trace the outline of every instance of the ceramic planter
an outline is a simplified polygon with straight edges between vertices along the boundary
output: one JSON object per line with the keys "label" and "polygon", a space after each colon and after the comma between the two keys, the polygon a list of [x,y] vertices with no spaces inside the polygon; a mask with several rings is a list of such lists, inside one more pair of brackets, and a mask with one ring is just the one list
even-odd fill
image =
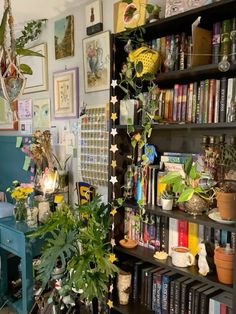
{"label": "ceramic planter", "polygon": [[218,192],[216,196],[217,201],[217,205],[221,218],[225,220],[236,220],[236,192],[232,193]]}
{"label": "ceramic planter", "polygon": [[161,199],[162,207],[163,210],[172,210],[173,206],[173,199]]}
{"label": "ceramic planter", "polygon": [[216,268],[219,281],[225,284],[232,284],[233,282],[233,255],[232,251],[228,252],[224,249],[226,248],[218,247],[215,250],[214,259],[215,265],[216,263]]}

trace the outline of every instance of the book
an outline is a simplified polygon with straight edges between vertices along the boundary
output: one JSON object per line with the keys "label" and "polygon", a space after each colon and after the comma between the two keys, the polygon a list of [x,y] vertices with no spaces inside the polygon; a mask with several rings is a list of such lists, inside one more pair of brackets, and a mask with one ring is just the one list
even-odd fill
{"label": "book", "polygon": [[141,273],[141,289],[140,302],[143,304],[145,304],[146,298],[145,300],[146,295],[146,291],[145,291],[147,288],[147,281],[148,271],[152,270],[153,268],[154,270],[154,266],[147,266],[149,267],[142,268]]}
{"label": "book", "polygon": [[170,312],[170,283],[176,278],[178,278],[178,274],[176,272],[172,271],[165,274],[163,274],[162,279],[162,314],[169,314]]}
{"label": "book", "polygon": [[202,123],[207,123],[208,121],[209,102],[209,90],[210,86],[209,83],[209,79],[206,79],[204,82],[204,95],[202,111]]}
{"label": "book", "polygon": [[208,112],[207,123],[213,123],[214,119],[214,106],[215,102],[216,86],[216,80],[214,79],[210,79],[209,82],[209,99]]}
{"label": "book", "polygon": [[218,123],[219,121],[220,101],[220,80],[218,79],[216,80],[215,95],[214,112],[214,123]]}
{"label": "book", "polygon": [[235,114],[236,98],[236,78],[229,78],[228,81],[227,91],[226,110],[226,122],[232,122],[236,120]]}
{"label": "book", "polygon": [[195,123],[196,123],[196,115],[197,105],[198,89],[198,84],[199,83],[195,82],[193,84],[193,91],[192,106],[192,121],[190,122]]}
{"label": "book", "polygon": [[236,17],[235,17],[233,18],[232,19],[232,24],[230,36],[231,38],[231,63],[236,63],[236,38],[235,34],[236,30]]}
{"label": "book", "polygon": [[220,31],[221,23],[219,22],[215,22],[217,23],[213,23],[212,40],[212,63],[214,64],[218,64],[220,57]]}
{"label": "book", "polygon": [[188,277],[184,276],[179,278],[175,280],[174,281],[174,295],[173,308],[173,312],[172,309],[172,302],[170,305],[171,313],[178,314],[180,314],[180,309],[181,291],[181,287],[183,283],[184,282],[190,278]]}
{"label": "book", "polygon": [[202,283],[200,283],[195,285],[194,285],[190,287],[188,297],[188,314],[194,314],[194,309],[195,293],[196,289],[198,289],[204,286],[206,284]]}
{"label": "book", "polygon": [[194,83],[190,83],[188,86],[187,99],[187,112],[186,116],[187,114],[186,120],[189,124],[190,123],[192,122],[193,108],[193,95]]}
{"label": "book", "polygon": [[230,19],[226,19],[222,21],[221,26],[220,37],[221,35],[221,51],[220,51],[222,56],[227,56],[230,54],[231,42],[230,36],[231,26],[231,21]]}
{"label": "book", "polygon": [[152,310],[153,310],[158,313],[159,311],[161,314],[161,307],[162,301],[161,294],[162,282],[162,278],[163,274],[170,272],[169,270],[165,269],[161,269],[161,270],[156,272],[153,276],[153,295]]}
{"label": "book", "polygon": [[184,165],[185,164],[181,163],[164,162],[165,171],[168,172],[172,171],[173,172],[179,172],[184,178],[185,176]]}
{"label": "book", "polygon": [[190,222],[188,222],[188,247],[193,255],[193,256],[197,256],[196,255],[199,249],[198,247],[199,245],[198,228],[198,224]]}
{"label": "book", "polygon": [[140,299],[141,280],[141,271],[146,265],[147,267],[147,263],[143,261],[138,261],[134,263],[133,280],[133,292],[132,296],[134,300],[136,300]]}
{"label": "book", "polygon": [[200,296],[202,292],[211,288],[212,288],[212,286],[204,284],[204,285],[196,289],[194,295],[194,306],[192,314],[198,314],[200,310]]}
{"label": "book", "polygon": [[160,232],[161,228],[161,222],[160,224],[161,220],[161,217],[156,215],[155,218],[155,224],[156,228],[155,237],[156,235],[155,240],[155,249],[156,251],[160,251],[161,249],[161,238],[160,240],[161,230]]}
{"label": "book", "polygon": [[183,89],[183,85],[179,84],[178,89],[177,104],[177,117],[176,121],[180,122],[181,120],[182,104]]}
{"label": "book", "polygon": [[178,246],[178,220],[170,217],[169,220],[169,244],[168,253],[170,257],[172,252],[172,247],[174,247]]}
{"label": "book", "polygon": [[220,289],[216,287],[213,287],[209,289],[202,292],[200,298],[200,310],[199,314],[203,314],[208,313],[209,309],[209,299],[220,292],[221,291]]}
{"label": "book", "polygon": [[183,85],[182,86],[182,90],[181,107],[181,116],[180,120],[181,122],[185,122],[186,121],[187,107],[187,96],[188,86],[189,85],[185,84]]}
{"label": "book", "polygon": [[226,77],[222,77],[220,80],[220,100],[219,117],[219,122],[226,122],[226,110],[227,92],[227,79]]}
{"label": "book", "polygon": [[188,247],[188,222],[184,220],[180,219],[178,221],[178,245],[181,246]]}
{"label": "book", "polygon": [[216,313],[223,314],[227,314],[227,308],[232,309],[233,303],[233,298],[232,294],[226,291],[223,291],[211,297],[209,301],[209,314],[218,314]]}
{"label": "book", "polygon": [[199,106],[199,110],[197,118],[197,123],[203,123],[204,106],[204,94],[205,90],[204,88],[205,82],[206,81],[202,80],[200,82],[200,89]]}
{"label": "book", "polygon": [[152,307],[153,287],[153,277],[155,273],[162,269],[161,267],[154,267],[152,270],[148,271],[147,278],[146,286],[145,291],[145,304],[151,311]]}
{"label": "book", "polygon": [[168,248],[169,248],[168,244],[169,236],[169,218],[166,216],[161,216],[160,225],[160,233],[161,247],[161,251],[164,251],[168,253]]}
{"label": "book", "polygon": [[180,288],[180,296],[179,294],[180,299],[181,303],[180,301],[181,306],[180,307],[180,311],[176,314],[184,314],[188,313],[188,309],[189,295],[189,289],[193,286],[200,283],[195,279],[189,279],[188,277],[188,279],[182,282],[181,281]]}

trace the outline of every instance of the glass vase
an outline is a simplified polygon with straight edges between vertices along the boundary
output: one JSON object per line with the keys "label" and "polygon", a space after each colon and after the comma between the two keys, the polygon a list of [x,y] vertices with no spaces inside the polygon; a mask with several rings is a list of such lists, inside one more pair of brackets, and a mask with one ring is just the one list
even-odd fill
{"label": "glass vase", "polygon": [[14,214],[16,221],[26,221],[27,217],[27,210],[28,204],[27,206],[27,201],[26,199],[22,199],[22,200],[17,201],[14,207]]}

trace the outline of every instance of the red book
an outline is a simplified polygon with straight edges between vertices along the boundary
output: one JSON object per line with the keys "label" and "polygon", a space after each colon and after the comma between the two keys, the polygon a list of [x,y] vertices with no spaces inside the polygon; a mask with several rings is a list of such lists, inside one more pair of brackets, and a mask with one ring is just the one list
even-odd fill
{"label": "red book", "polygon": [[178,245],[181,246],[188,247],[188,222],[184,220],[178,220]]}
{"label": "red book", "polygon": [[220,305],[220,314],[227,314],[227,308],[226,304],[222,303]]}

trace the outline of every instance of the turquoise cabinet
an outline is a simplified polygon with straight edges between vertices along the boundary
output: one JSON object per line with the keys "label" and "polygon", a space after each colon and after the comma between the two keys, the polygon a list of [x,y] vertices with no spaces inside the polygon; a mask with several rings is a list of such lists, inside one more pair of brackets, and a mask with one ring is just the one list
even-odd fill
{"label": "turquoise cabinet", "polygon": [[[0,219],[0,252],[1,262],[0,285],[0,300],[4,302],[7,298],[8,302],[8,305],[18,312],[18,314],[28,314],[33,304],[33,271],[32,262],[33,258],[39,255],[42,245],[43,241],[39,241],[39,239],[28,239],[26,235],[31,229],[23,222],[18,222],[16,223],[14,218],[10,217],[11,218],[4,218]],[[14,269],[8,269],[8,265],[7,260],[10,253],[20,258],[22,278],[22,297],[15,302],[8,291],[8,274],[13,271],[18,272],[17,267]]]}

